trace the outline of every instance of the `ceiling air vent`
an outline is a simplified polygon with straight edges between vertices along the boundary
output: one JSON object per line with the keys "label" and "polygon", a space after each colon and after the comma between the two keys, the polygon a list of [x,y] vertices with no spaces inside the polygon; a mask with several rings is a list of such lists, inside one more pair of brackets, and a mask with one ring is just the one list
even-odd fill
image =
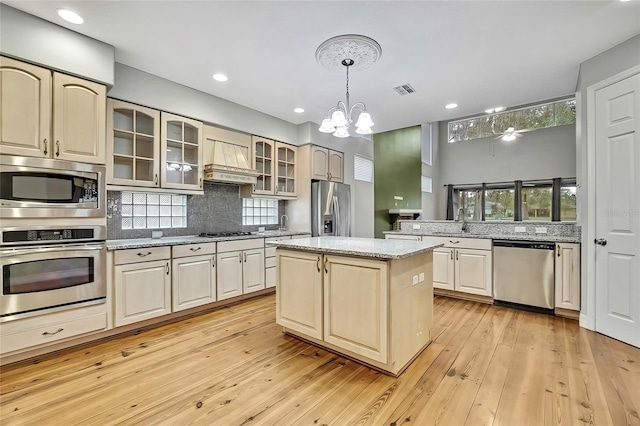
{"label": "ceiling air vent", "polygon": [[402,96],[416,92],[416,90],[409,84],[399,86],[395,87],[394,88],[395,91]]}

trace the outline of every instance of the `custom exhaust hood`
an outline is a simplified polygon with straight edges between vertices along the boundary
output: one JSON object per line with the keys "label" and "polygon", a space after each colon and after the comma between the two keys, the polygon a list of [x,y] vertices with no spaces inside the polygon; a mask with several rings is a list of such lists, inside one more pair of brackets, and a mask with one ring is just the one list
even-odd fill
{"label": "custom exhaust hood", "polygon": [[238,185],[255,184],[257,181],[258,172],[250,166],[249,148],[247,146],[221,141],[208,139],[213,142],[212,155],[212,163],[204,165],[204,179],[210,181],[238,184]]}

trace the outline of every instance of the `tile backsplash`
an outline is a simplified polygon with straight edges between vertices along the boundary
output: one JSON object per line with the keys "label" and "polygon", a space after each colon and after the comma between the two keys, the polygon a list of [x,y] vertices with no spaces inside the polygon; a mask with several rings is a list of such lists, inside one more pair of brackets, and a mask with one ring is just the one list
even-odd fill
{"label": "tile backsplash", "polygon": [[[195,235],[204,232],[220,232],[243,231],[252,232],[258,230],[258,226],[242,225],[242,200],[239,195],[239,186],[233,185],[204,182],[204,195],[187,195],[187,226],[180,228],[159,228],[165,236]],[[107,239],[150,238],[152,229],[122,229],[122,208],[121,197],[122,191],[107,191]],[[278,206],[279,212],[278,217],[285,213],[285,201],[279,201]],[[278,224],[273,225],[264,225],[266,229],[278,229]],[[144,192],[144,187],[133,191]]]}

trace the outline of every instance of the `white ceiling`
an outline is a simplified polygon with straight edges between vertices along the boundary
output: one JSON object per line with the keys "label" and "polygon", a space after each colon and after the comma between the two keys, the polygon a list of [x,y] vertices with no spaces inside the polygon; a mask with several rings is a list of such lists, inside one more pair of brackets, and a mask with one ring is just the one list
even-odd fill
{"label": "white ceiling", "polygon": [[[115,46],[117,61],[125,64],[297,124],[309,121],[320,123],[329,108],[344,97],[345,76],[343,72],[330,72],[315,62],[315,49],[325,40],[336,35],[352,33],[365,35],[379,41],[383,52],[380,61],[366,70],[351,73],[350,86],[351,101],[365,101],[375,123],[374,133],[428,122],[451,119],[478,113],[495,106],[510,107],[563,96],[574,92],[580,63],[640,33],[640,1],[441,1],[327,1],[73,1],[51,0],[47,1],[2,1],[9,5]],[[64,7],[78,12],[86,22],[82,25],[68,24],[56,15],[56,9]],[[391,88],[410,83],[418,92],[402,97]],[[230,80],[224,84],[214,81],[211,76],[218,71],[226,74]],[[446,110],[443,106],[451,101],[460,105],[455,110]],[[304,114],[293,113],[295,107],[305,108]]]}

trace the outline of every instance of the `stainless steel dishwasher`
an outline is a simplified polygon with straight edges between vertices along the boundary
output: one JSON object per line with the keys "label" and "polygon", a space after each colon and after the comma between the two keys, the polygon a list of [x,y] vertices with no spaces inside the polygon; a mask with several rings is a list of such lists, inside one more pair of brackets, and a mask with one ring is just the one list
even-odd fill
{"label": "stainless steel dishwasher", "polygon": [[510,306],[542,312],[552,313],[554,306],[554,252],[555,244],[547,242],[519,241],[493,240],[493,270],[494,304]]}

